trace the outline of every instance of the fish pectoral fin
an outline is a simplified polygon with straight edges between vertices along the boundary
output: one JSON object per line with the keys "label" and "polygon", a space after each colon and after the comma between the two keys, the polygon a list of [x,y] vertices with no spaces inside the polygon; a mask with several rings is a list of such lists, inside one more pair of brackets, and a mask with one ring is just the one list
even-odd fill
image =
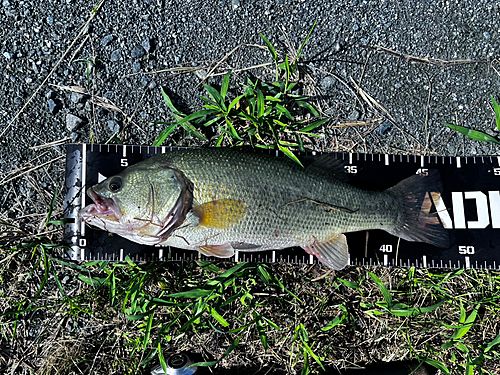
{"label": "fish pectoral fin", "polygon": [[198,250],[204,255],[207,256],[213,256],[221,258],[228,258],[234,255],[234,250],[232,246],[228,243],[224,243],[226,244],[216,245],[209,245],[199,246]]}
{"label": "fish pectoral fin", "polygon": [[315,242],[309,245],[302,247],[306,252],[317,257],[323,264],[332,269],[337,270],[343,269],[349,262],[349,254],[345,234],[340,234],[327,241],[319,243]]}
{"label": "fish pectoral fin", "polygon": [[218,200],[215,200],[193,207],[192,212],[199,220],[199,225],[212,228],[221,229],[226,229],[240,222],[246,212],[247,205],[242,200],[228,199],[222,199]]}

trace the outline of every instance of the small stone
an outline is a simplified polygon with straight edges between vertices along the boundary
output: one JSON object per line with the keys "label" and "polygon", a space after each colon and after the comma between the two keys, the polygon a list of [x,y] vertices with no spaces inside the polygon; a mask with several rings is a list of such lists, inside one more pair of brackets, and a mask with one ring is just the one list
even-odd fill
{"label": "small stone", "polygon": [[64,276],[64,277],[61,281],[62,284],[66,284],[69,279],[70,279],[69,276]]}
{"label": "small stone", "polygon": [[341,50],[341,46],[339,42],[337,40],[334,45],[334,47],[333,47],[335,52],[339,52]]}
{"label": "small stone", "polygon": [[141,79],[141,83],[143,86],[147,86],[149,83],[149,79],[145,78],[143,78]]}
{"label": "small stone", "polygon": [[355,109],[350,113],[350,114],[347,119],[351,121],[357,121],[360,115],[360,112]]}
{"label": "small stone", "polygon": [[108,120],[107,123],[108,127],[112,133],[116,133],[120,131],[120,127],[118,123],[114,120]]}
{"label": "small stone", "polygon": [[50,90],[46,92],[45,97],[48,99],[54,99],[56,95],[54,91]]}
{"label": "small stone", "polygon": [[31,84],[33,81],[31,77],[27,77],[26,76],[25,81],[27,84]]}
{"label": "small stone", "polygon": [[140,45],[136,45],[132,51],[131,53],[131,57],[134,58],[138,58],[143,57],[146,53],[145,49]]}
{"label": "small stone", "polygon": [[72,114],[68,113],[66,116],[66,128],[71,132],[72,132],[76,129],[83,124],[83,120],[76,116]]}
{"label": "small stone", "polygon": [[10,6],[10,2],[7,0],[3,0],[2,3],[2,4],[4,7],[8,7]]}
{"label": "small stone", "polygon": [[235,10],[240,7],[241,3],[240,5],[240,0],[233,0],[231,1],[232,7],[232,9]]}
{"label": "small stone", "polygon": [[74,103],[82,103],[84,99],[85,96],[83,94],[75,92],[72,92],[71,95],[70,100]]}
{"label": "small stone", "polygon": [[397,89],[399,89],[403,86],[402,85],[401,83],[397,83],[393,86]]}
{"label": "small stone", "polygon": [[358,31],[359,29],[359,28],[358,24],[354,24],[353,27],[353,31]]}
{"label": "small stone", "polygon": [[57,111],[57,104],[53,99],[49,99],[47,102],[48,104],[50,113],[55,114]]}
{"label": "small stone", "polygon": [[14,103],[19,105],[23,103],[23,99],[20,97],[15,97],[14,102]]}
{"label": "small stone", "polygon": [[490,40],[491,36],[489,32],[484,32],[483,35],[484,36],[486,40]]}
{"label": "small stone", "polygon": [[54,21],[53,17],[49,16],[46,18],[46,20],[49,25],[53,25]]}
{"label": "small stone", "polygon": [[102,46],[106,46],[110,44],[114,38],[112,34],[104,36],[101,40],[101,44]]}
{"label": "small stone", "polygon": [[323,90],[326,91],[327,91],[333,88],[335,84],[335,78],[331,76],[328,76],[322,79],[320,84]]}
{"label": "small stone", "polygon": [[384,136],[389,134],[392,127],[392,123],[388,120],[387,120],[379,126],[377,130],[380,135]]}
{"label": "small stone", "polygon": [[3,55],[6,59],[11,60],[13,58],[13,54],[8,52],[3,52]]}
{"label": "small stone", "polygon": [[155,89],[157,85],[155,81],[152,81],[148,86],[149,89],[151,90]]}
{"label": "small stone", "polygon": [[205,69],[198,69],[200,70],[195,70],[194,73],[198,78],[202,80],[206,79],[208,73],[207,72]]}
{"label": "small stone", "polygon": [[118,49],[114,51],[113,51],[111,55],[111,61],[116,62],[120,60],[121,60],[121,51],[122,50]]}
{"label": "small stone", "polygon": [[148,38],[146,38],[141,44],[145,51],[148,53],[151,51],[153,43],[152,39]]}
{"label": "small stone", "polygon": [[132,66],[132,69],[133,73],[137,73],[141,70],[141,66],[140,62],[134,62]]}

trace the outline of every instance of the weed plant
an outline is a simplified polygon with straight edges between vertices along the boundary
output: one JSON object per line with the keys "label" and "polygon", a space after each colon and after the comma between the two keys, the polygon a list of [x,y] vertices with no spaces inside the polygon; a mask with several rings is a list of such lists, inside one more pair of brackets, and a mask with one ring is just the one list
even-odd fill
{"label": "weed plant", "polygon": [[165,103],[178,120],[173,122],[155,122],[159,124],[168,125],[152,145],[157,146],[161,145],[178,126],[182,126],[188,133],[203,141],[208,141],[200,130],[209,126],[216,126],[219,133],[216,143],[216,147],[232,145],[240,146],[245,144],[268,149],[278,149],[290,158],[300,164],[290,148],[296,148],[304,152],[302,136],[320,137],[312,131],[327,122],[329,118],[320,118],[320,114],[308,101],[309,97],[294,93],[298,83],[298,60],[315,26],[314,24],[306,38],[302,44],[295,59],[290,62],[287,54],[283,62],[281,62],[275,48],[264,35],[260,34],[272,56],[275,65],[276,79],[272,84],[248,78],[243,92],[230,101],[228,95],[231,71],[225,74],[220,91],[209,85],[203,84],[208,95],[199,97],[205,102],[204,109],[187,116],[178,110],[164,90],[161,90]]}

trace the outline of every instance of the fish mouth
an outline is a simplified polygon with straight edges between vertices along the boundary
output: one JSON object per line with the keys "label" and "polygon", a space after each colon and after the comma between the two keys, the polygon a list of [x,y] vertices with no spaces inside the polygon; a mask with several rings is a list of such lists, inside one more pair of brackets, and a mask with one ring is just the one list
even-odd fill
{"label": "fish mouth", "polygon": [[96,216],[101,217],[105,216],[108,220],[119,221],[121,214],[114,203],[113,199],[103,197],[96,193],[92,187],[87,190],[87,195],[91,198],[94,203],[87,206],[79,212],[83,218],[88,217]]}

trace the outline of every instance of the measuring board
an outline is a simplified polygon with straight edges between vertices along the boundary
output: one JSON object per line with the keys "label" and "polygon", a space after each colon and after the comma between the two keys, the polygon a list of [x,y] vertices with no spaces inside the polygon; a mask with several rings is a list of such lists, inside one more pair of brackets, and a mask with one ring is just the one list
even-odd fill
{"label": "measuring board", "polygon": [[[383,190],[416,173],[424,172],[429,169],[436,169],[440,172],[444,190],[440,198],[432,196],[433,206],[431,210],[436,211],[441,222],[449,234],[450,246],[446,249],[435,247],[429,244],[404,241],[379,229],[346,234],[350,255],[350,264],[360,266],[375,265],[434,268],[461,268],[500,269],[500,156],[468,157],[408,156],[375,154],[332,153],[338,158],[343,159],[346,173],[350,174],[349,184],[369,190]],[[64,237],[72,250],[67,252],[67,257],[74,260],[100,260],[123,261],[127,255],[135,261],[179,260],[220,260],[220,258],[205,257],[197,252],[167,247],[149,246],[134,243],[123,238],[85,225],[78,217],[78,210],[93,202],[84,194],[88,188],[117,173],[129,166],[155,155],[180,149],[173,147],[162,147],[85,144],[68,144],[67,149],[65,215],[69,223],[65,226]],[[318,263],[317,259],[299,247],[274,251],[250,252],[237,251],[234,257],[226,260],[238,262],[259,262]],[[284,157],[273,151],[267,151],[278,157]]]}

